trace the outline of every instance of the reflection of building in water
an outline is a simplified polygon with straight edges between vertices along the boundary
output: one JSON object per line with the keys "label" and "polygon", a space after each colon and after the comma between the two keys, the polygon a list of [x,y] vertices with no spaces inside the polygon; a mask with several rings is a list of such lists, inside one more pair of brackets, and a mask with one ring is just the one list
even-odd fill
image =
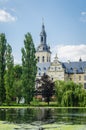
{"label": "reflection of building in water", "polygon": [[80,60],[77,62],[60,62],[58,59],[57,54],[55,57],[53,62],[51,62],[51,53],[50,48],[47,44],[47,38],[45,30],[45,27],[43,23],[42,25],[42,30],[40,34],[40,43],[38,47],[37,46],[36,57],[38,60],[37,67],[38,69],[37,74],[37,78],[40,78],[44,73],[49,75],[51,78],[51,79],[55,81],[56,80],[65,80],[63,81],[71,80],[75,82],[75,83],[79,83],[83,85],[86,90],[86,61],[82,61],[81,57]]}
{"label": "reflection of building in water", "polygon": [[[50,121],[54,121],[53,118],[52,113],[52,109],[48,108],[47,109],[41,108],[39,108],[36,113],[37,118],[36,116],[37,120],[43,121],[47,123],[52,123]],[[51,119],[52,119],[53,120],[51,120]]]}

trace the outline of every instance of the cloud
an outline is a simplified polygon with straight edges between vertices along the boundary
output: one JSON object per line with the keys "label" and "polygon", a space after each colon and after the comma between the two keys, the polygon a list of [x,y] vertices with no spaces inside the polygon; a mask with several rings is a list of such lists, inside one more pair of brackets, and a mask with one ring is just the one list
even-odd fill
{"label": "cloud", "polygon": [[11,22],[16,21],[16,18],[11,15],[11,14],[4,10],[1,10],[0,8],[0,22]]}
{"label": "cloud", "polygon": [[81,12],[81,15],[86,15],[86,12]]}
{"label": "cloud", "polygon": [[86,61],[86,45],[82,44],[80,45],[58,45],[60,46],[57,45],[52,48],[52,60],[54,58],[56,53],[57,53],[58,57],[60,61],[69,61],[67,60],[74,61],[79,61],[80,57],[83,61]]}
{"label": "cloud", "polygon": [[86,12],[82,11],[84,12],[81,12],[80,21],[85,22],[86,22]]}

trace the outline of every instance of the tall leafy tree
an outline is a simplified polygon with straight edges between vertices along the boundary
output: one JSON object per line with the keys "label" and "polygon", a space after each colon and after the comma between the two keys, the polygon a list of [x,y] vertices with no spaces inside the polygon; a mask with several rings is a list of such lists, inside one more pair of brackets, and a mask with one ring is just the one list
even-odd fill
{"label": "tall leafy tree", "polygon": [[14,68],[14,81],[13,88],[14,92],[13,95],[15,98],[17,102],[18,104],[22,96],[22,78],[21,80],[22,72],[22,66],[18,65],[15,65]]}
{"label": "tall leafy tree", "polygon": [[5,92],[4,78],[5,70],[5,65],[6,67],[5,58],[6,50],[6,46],[7,40],[6,42],[5,34],[1,33],[0,36],[0,104],[2,104],[5,100],[6,95]]}
{"label": "tall leafy tree", "polygon": [[9,104],[11,102],[13,93],[13,89],[14,75],[13,67],[14,65],[14,59],[12,53],[12,49],[10,45],[8,43],[7,47],[6,56],[6,68],[5,81],[6,95],[6,102]]}
{"label": "tall leafy tree", "polygon": [[17,64],[17,65],[14,66],[14,75],[15,81],[18,80],[20,80],[22,75],[22,66]]}
{"label": "tall leafy tree", "polygon": [[35,84],[36,73],[37,71],[36,62],[35,51],[36,53],[35,49],[31,34],[29,33],[28,32],[25,36],[24,43],[24,48],[22,48],[22,74],[23,86],[23,90],[24,96],[26,103],[30,104],[30,102],[32,99],[34,94]]}

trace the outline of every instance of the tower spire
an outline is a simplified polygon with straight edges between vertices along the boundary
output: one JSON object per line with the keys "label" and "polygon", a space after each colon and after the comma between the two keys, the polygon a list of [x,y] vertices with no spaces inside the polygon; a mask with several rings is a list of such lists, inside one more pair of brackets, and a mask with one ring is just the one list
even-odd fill
{"label": "tower spire", "polygon": [[46,44],[46,35],[44,23],[44,19],[42,17],[42,30],[40,34],[40,43],[42,44]]}
{"label": "tower spire", "polygon": [[42,16],[42,25],[44,25],[44,18]]}

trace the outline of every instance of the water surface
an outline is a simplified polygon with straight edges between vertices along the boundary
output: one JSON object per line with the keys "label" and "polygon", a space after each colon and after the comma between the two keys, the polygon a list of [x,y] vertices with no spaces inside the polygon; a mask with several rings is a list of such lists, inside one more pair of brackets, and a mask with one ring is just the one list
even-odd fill
{"label": "water surface", "polygon": [[[62,125],[60,124],[69,125],[86,125],[86,109],[82,108],[78,109],[80,108],[74,109],[76,108],[72,109],[73,108],[68,109],[62,108],[63,109],[59,108],[25,108],[21,109],[17,108],[16,109],[10,108],[12,109],[0,109],[0,121],[4,121],[8,123],[19,124],[26,124],[26,125],[28,124],[33,126],[37,126],[39,130],[40,127],[38,126],[49,124],[53,124],[57,125],[55,124]],[[36,130],[36,129],[37,128],[33,129]]]}

